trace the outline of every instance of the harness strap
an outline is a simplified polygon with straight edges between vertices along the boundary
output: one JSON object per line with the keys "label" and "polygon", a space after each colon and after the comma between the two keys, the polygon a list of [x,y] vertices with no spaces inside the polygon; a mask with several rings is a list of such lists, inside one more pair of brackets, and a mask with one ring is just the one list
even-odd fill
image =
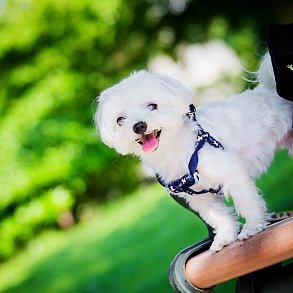
{"label": "harness strap", "polygon": [[268,215],[268,221],[274,223],[272,222],[277,222],[288,218],[293,217],[293,210],[289,211],[277,212],[273,212],[269,214]]}
{"label": "harness strap", "polygon": [[197,139],[195,145],[195,149],[191,157],[188,165],[189,173],[185,174],[180,178],[173,181],[167,184],[163,181],[160,175],[156,174],[157,179],[160,184],[169,190],[169,192],[173,194],[183,192],[193,196],[196,195],[208,193],[211,193],[219,195],[221,192],[222,187],[220,186],[216,189],[211,188],[207,189],[204,189],[200,191],[195,191],[189,188],[199,181],[199,174],[197,170],[198,162],[198,154],[199,150],[203,147],[206,142],[212,146],[216,148],[221,148],[223,151],[224,149],[223,145],[215,139],[207,132],[203,129],[196,119],[196,109],[192,103],[189,107],[189,111],[186,115],[195,122],[198,126],[198,130]]}

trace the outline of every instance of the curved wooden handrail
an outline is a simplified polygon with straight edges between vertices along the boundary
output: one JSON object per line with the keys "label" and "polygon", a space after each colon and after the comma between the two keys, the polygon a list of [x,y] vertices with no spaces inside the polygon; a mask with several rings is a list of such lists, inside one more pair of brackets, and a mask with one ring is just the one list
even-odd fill
{"label": "curved wooden handrail", "polygon": [[293,257],[293,217],[272,225],[265,230],[244,241],[237,241],[224,248],[219,252],[213,255],[210,251],[206,251],[189,259],[186,264],[186,276],[191,284],[199,288],[208,288],[223,282],[280,262]]}

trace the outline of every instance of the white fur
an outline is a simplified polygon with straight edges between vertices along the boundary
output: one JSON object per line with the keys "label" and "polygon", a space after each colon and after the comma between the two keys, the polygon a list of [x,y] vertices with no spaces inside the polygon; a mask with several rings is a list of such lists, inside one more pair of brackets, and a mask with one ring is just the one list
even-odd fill
{"label": "white fur", "polygon": [[[225,205],[223,198],[210,194],[193,197],[185,194],[180,195],[187,198],[191,208],[198,212],[203,219],[215,230],[216,235],[211,247],[211,251],[217,251],[237,239],[243,240],[266,228],[266,205],[260,193],[255,184],[255,179],[267,170],[277,148],[285,146],[292,149],[292,132],[291,135],[293,104],[279,97],[276,92],[274,78],[270,58],[267,53],[262,62],[258,74],[261,84],[253,90],[248,90],[222,101],[212,102],[197,108],[197,119],[201,126],[224,145],[224,152],[207,144],[199,151],[199,163],[198,168],[200,180],[193,188],[199,190],[206,188],[216,188],[222,184],[225,198],[232,197],[237,215],[244,217],[246,221],[239,236],[239,224],[232,208]],[[190,157],[194,150],[197,128],[196,124],[188,119],[186,114],[192,101],[192,93],[179,82],[169,77],[150,73],[146,71],[140,71],[133,74],[119,83],[101,93],[99,100],[99,106],[95,116],[96,123],[103,141],[123,155],[130,154],[136,155],[166,182],[177,179],[188,172],[188,164]],[[140,136],[133,131],[133,124],[144,120],[147,124],[147,131],[162,129],[159,146],[154,152],[148,153],[143,152],[142,147],[135,140]],[[151,103],[158,104],[158,109],[152,111],[146,106]],[[116,121],[119,116],[125,117],[124,124],[120,127]]]}

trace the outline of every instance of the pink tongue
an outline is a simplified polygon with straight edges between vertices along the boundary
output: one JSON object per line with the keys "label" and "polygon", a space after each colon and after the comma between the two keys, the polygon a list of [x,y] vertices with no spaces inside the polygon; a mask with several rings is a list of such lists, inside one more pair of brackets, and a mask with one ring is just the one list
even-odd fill
{"label": "pink tongue", "polygon": [[159,142],[159,139],[157,138],[153,135],[148,135],[147,134],[146,139],[143,143],[143,144],[142,148],[144,152],[152,152],[156,150],[158,146]]}

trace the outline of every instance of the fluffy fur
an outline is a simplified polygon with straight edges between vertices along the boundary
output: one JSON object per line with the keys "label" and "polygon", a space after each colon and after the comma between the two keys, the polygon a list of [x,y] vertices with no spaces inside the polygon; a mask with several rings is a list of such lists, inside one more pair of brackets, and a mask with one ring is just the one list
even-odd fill
{"label": "fluffy fur", "polygon": [[[293,104],[277,95],[270,58],[268,54],[263,58],[258,75],[261,84],[252,90],[247,90],[239,94],[234,95],[225,100],[206,104],[197,108],[197,119],[201,126],[224,146],[224,152],[207,144],[199,151],[199,182],[192,187],[196,190],[223,186],[224,197],[217,196],[210,194],[192,197],[185,194],[179,194],[187,199],[191,208],[200,214],[203,220],[213,228],[216,234],[210,249],[215,252],[237,239],[243,240],[266,228],[266,204],[255,184],[255,179],[266,171],[272,160],[276,149],[286,146],[293,154],[292,135],[291,133]],[[98,128],[102,139],[109,147],[114,148],[123,155],[130,154],[136,155],[166,182],[173,181],[188,172],[188,162],[193,151],[197,134],[197,125],[185,116],[192,101],[192,93],[179,82],[167,76],[155,74],[145,71],[140,71],[134,73],[124,80],[101,93],[95,119]],[[146,122],[147,128],[144,133],[149,133],[155,130],[161,131],[157,148],[146,152],[137,141],[142,138],[143,134],[135,133],[133,126],[140,121]],[[245,217],[245,223],[240,233],[236,214]],[[236,212],[225,204],[224,199],[229,197],[233,200]]]}

